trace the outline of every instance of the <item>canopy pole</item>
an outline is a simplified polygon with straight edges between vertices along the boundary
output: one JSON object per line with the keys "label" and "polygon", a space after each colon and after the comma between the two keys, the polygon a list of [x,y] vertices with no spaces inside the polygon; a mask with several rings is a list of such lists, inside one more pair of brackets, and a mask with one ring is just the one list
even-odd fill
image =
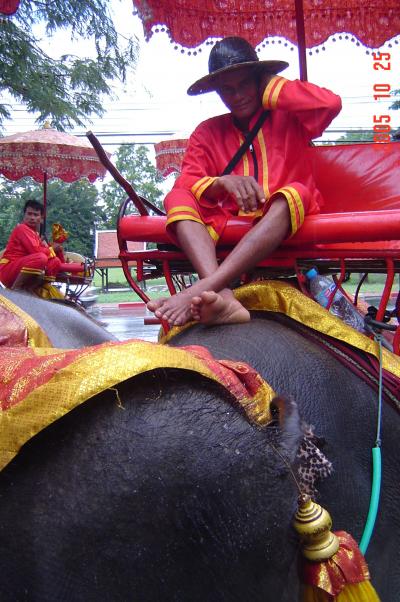
{"label": "canopy pole", "polygon": [[42,233],[46,238],[46,229],[47,207],[47,173],[45,170],[43,180],[43,209],[44,207],[43,216],[42,229]]}
{"label": "canopy pole", "polygon": [[307,81],[307,71],[306,50],[305,29],[304,25],[304,21],[303,0],[295,0],[296,31],[297,35],[298,53],[299,59],[300,81]]}

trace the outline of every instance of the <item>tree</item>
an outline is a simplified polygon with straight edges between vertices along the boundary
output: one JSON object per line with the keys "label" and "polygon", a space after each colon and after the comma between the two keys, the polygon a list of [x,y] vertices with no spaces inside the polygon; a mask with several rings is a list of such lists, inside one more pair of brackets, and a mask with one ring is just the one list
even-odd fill
{"label": "tree", "polygon": [[[8,92],[14,99],[25,104],[29,112],[39,112],[39,125],[50,119],[57,130],[77,125],[84,125],[82,119],[94,114],[103,115],[102,96],[111,94],[110,82],[115,79],[125,80],[127,69],[136,63],[137,43],[134,39],[121,39],[116,30],[108,9],[108,0],[22,0],[18,11],[14,16],[1,22],[0,33],[0,89],[3,97]],[[46,33],[50,36],[60,29],[70,28],[72,39],[82,38],[92,40],[95,58],[80,58],[70,54],[62,56],[57,60],[49,56],[40,48],[39,41],[32,33],[33,27],[40,23],[44,24]],[[0,104],[0,124],[10,117],[9,107],[4,102]]]}
{"label": "tree", "polygon": [[[120,146],[116,154],[115,164],[124,177],[133,185],[137,194],[144,197],[160,208],[162,204],[163,192],[159,186],[164,180],[163,176],[158,172],[151,162],[148,156],[149,152],[148,148],[142,145],[139,146],[132,144]],[[107,219],[106,228],[115,228],[120,204],[125,200],[127,196],[125,192],[115,181],[103,185],[102,198]]]}
{"label": "tree", "polygon": [[[93,256],[94,240],[94,231],[102,225],[105,215],[99,204],[99,196],[97,187],[84,179],[67,184],[59,180],[52,180],[48,183],[47,196],[47,236],[51,239],[51,224],[58,221],[70,235],[65,247],[69,250],[75,251],[89,257]],[[21,219],[23,206],[26,200],[31,198],[42,201],[43,189],[41,185],[37,184],[30,178],[24,178],[17,182],[3,181],[0,185],[0,249],[4,248],[12,229]]]}
{"label": "tree", "polygon": [[365,131],[361,132],[347,131],[344,135],[337,139],[334,143],[337,144],[350,144],[354,142],[373,141],[374,131]]}

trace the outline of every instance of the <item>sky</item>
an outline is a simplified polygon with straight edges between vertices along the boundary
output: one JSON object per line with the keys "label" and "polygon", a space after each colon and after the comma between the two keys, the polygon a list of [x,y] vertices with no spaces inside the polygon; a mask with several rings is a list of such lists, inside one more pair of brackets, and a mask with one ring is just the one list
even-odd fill
{"label": "sky", "polygon": [[[207,73],[209,46],[195,56],[177,51],[165,33],[154,34],[149,42],[145,42],[141,22],[133,13],[132,0],[109,0],[118,30],[122,35],[135,34],[139,42],[139,58],[135,72],[130,73],[126,84],[115,86],[116,99],[104,102],[107,109],[105,117],[85,123],[85,128],[76,128],[70,132],[76,135],[83,135],[90,128],[110,151],[120,142],[151,143],[170,138],[187,137],[197,124],[204,119],[227,111],[215,92],[195,97],[187,96],[186,91],[190,84]],[[343,98],[343,110],[331,125],[324,139],[337,139],[344,129],[372,129],[374,115],[391,114],[393,130],[400,127],[400,111],[388,111],[390,100],[374,100],[374,86],[386,84],[393,89],[400,87],[400,37],[397,44],[387,44],[379,50],[391,54],[391,71],[374,71],[372,55],[367,53],[365,48],[345,39],[326,42],[324,50],[314,51],[308,58],[308,80],[331,89]],[[276,59],[288,61],[290,67],[281,74],[290,79],[298,78],[297,49],[277,38],[259,51],[259,59]],[[71,43],[66,32],[57,35],[57,41],[42,39],[43,49],[54,54],[54,48],[62,55],[68,51],[84,55],[90,50],[86,42]],[[20,106],[14,105],[13,121],[5,123],[5,135],[37,128],[33,116],[26,114]]]}

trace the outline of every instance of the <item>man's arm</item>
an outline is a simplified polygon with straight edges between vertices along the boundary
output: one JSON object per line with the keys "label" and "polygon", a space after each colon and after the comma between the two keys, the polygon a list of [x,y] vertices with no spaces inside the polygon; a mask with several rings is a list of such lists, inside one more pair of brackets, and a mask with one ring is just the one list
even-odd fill
{"label": "man's arm", "polygon": [[264,108],[270,110],[280,110],[287,111],[295,115],[299,122],[306,131],[310,139],[319,137],[340,111],[342,106],[340,97],[329,90],[308,82],[303,82],[299,80],[291,81],[279,76],[265,75],[261,82],[260,89]]}
{"label": "man's arm", "polygon": [[39,235],[28,227],[23,224],[21,224],[17,229],[15,233],[15,238],[26,253],[27,254],[32,254],[40,252],[45,253],[48,257],[50,254],[50,250],[48,246],[43,243],[40,239]]}

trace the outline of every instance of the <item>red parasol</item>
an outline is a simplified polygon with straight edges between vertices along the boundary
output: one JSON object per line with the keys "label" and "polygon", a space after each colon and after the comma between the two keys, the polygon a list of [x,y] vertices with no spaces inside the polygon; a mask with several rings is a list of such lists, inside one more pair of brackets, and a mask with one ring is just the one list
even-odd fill
{"label": "red parasol", "polygon": [[18,9],[20,2],[20,0],[0,0],[0,14],[8,15],[9,16],[15,13]]}
{"label": "red parasol", "polygon": [[366,46],[376,48],[400,33],[400,0],[375,0],[369,3],[364,0],[249,0],[245,2],[241,0],[175,0],[133,0],[144,27],[145,36],[148,41],[155,31],[167,31],[173,41],[187,48],[194,48],[210,38],[237,35],[245,37],[253,46],[257,46],[266,38],[272,36],[281,36],[299,46],[300,69],[301,79],[306,79],[305,49],[314,47],[323,43],[330,35],[343,32],[351,34]]}
{"label": "red parasol", "polygon": [[56,177],[66,182],[72,182],[84,177],[88,178],[90,182],[94,182],[97,178],[105,176],[106,170],[100,162],[95,151],[86,139],[81,139],[66,133],[60,132],[45,125],[43,129],[14,134],[0,139],[0,172],[8,179],[15,181],[27,176],[31,177],[37,182],[43,183],[43,202],[46,211],[47,179]]}
{"label": "red parasol", "polygon": [[165,178],[172,173],[181,171],[181,166],[184,153],[186,149],[187,143],[187,139],[179,139],[175,140],[167,140],[154,144],[155,152],[156,166],[161,175]]}

